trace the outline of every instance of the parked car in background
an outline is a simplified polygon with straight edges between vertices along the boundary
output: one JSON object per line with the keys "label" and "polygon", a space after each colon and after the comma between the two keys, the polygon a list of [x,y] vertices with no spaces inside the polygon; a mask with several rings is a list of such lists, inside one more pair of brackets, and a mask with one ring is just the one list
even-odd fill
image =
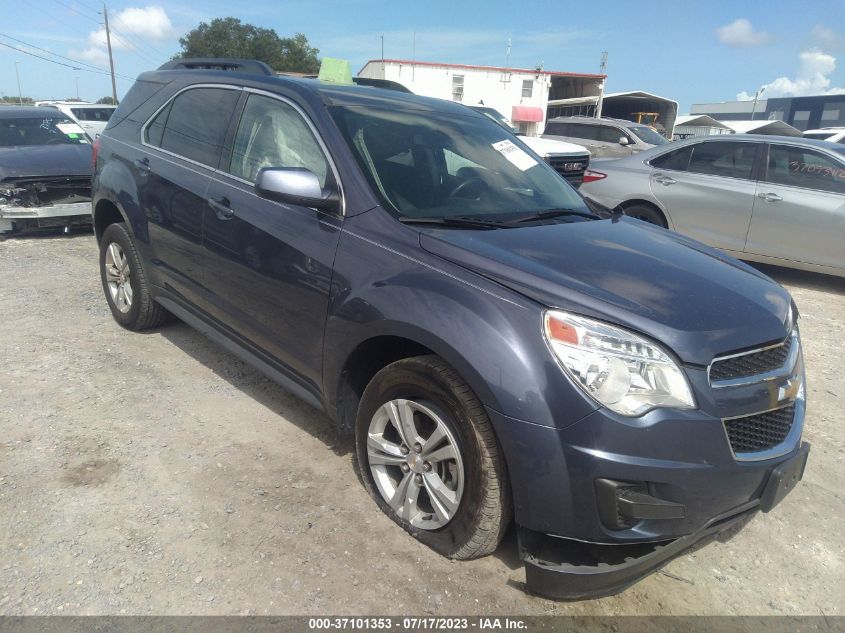
{"label": "parked car in background", "polygon": [[542,138],[582,144],[589,150],[593,158],[606,157],[623,157],[671,142],[650,127],[629,121],[619,119],[572,116],[553,118],[547,121]]}
{"label": "parked car in background", "polygon": [[583,146],[562,141],[528,136],[521,134],[511,121],[497,110],[491,107],[477,105],[470,108],[490,118],[507,129],[516,136],[547,163],[576,188],[580,186],[584,179],[584,175],[588,168],[591,155],[589,151]]}
{"label": "parked car in background", "polygon": [[0,235],[39,228],[65,227],[90,224],[92,148],[88,137],[74,120],[53,108],[33,107],[1,107],[0,112]]}
{"label": "parked car in background", "polygon": [[56,108],[77,122],[89,136],[92,140],[97,138],[105,128],[116,107],[111,105],[62,101],[39,101],[35,105]]}
{"label": "parked car in background", "polygon": [[727,137],[707,137],[675,142],[669,148],[660,148],[619,160],[601,162],[591,169],[596,180],[582,186],[582,193],[588,198],[633,217],[681,232],[740,258],[836,275],[845,274],[845,145],[795,137],[732,135]]}
{"label": "parked car in background", "polygon": [[810,447],[801,441],[804,422],[804,371],[796,309],[787,291],[760,272],[687,237],[627,218],[603,220],[590,213],[581,196],[506,129],[460,104],[385,89],[273,76],[269,69],[251,73],[184,69],[180,59],[139,77],[97,143],[93,209],[103,294],[116,322],[133,331],[162,325],[170,313],[189,323],[322,411],[355,440],[360,477],[377,507],[415,538],[451,559],[470,559],[493,553],[514,517],[530,592],[556,598],[594,597],[618,592],[705,539],[773,509],[801,479]]}
{"label": "parked car in background", "polygon": [[824,128],[804,131],[802,135],[803,138],[826,141],[845,145],[845,127],[830,127]]}

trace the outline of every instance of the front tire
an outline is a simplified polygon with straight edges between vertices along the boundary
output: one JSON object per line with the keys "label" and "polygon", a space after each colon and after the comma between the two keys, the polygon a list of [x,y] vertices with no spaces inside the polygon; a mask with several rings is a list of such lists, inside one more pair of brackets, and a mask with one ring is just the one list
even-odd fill
{"label": "front tire", "polygon": [[149,291],[149,286],[130,232],[123,223],[114,223],[107,227],[100,241],[100,269],[103,288],[107,302],[114,318],[120,325],[130,330],[136,331],[157,327],[165,322],[169,315],[164,308],[154,301]]}
{"label": "front tire", "polygon": [[636,203],[623,208],[623,213],[627,216],[635,218],[664,228],[668,228],[668,224],[662,212],[658,209],[649,205]]}
{"label": "front tire", "polygon": [[412,535],[442,555],[457,559],[472,559],[494,552],[509,525],[511,515],[511,499],[505,462],[486,412],[469,387],[452,368],[437,356],[421,356],[398,361],[379,371],[363,392],[356,422],[356,451],[365,487],[382,510]]}

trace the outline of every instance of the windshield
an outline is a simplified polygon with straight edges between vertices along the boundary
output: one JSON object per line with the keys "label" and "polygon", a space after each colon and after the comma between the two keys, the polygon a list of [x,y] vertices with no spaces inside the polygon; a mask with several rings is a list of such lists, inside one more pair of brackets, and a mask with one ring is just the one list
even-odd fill
{"label": "windshield", "polygon": [[669,142],[667,139],[651,128],[644,126],[632,126],[627,129],[638,137],[641,141],[654,145],[663,145]]}
{"label": "windshield", "polygon": [[366,107],[332,107],[332,115],[374,190],[381,199],[385,208],[397,215],[409,218],[457,216],[508,220],[536,214],[545,210],[563,208],[588,212],[582,198],[550,167],[524,150],[519,140],[499,125],[486,118],[470,116]]}
{"label": "windshield", "polygon": [[13,118],[0,118],[0,146],[4,147],[19,146],[30,146],[60,144],[89,144],[89,139],[79,125],[65,116],[60,114],[56,116],[48,116]]}
{"label": "windshield", "polygon": [[493,108],[481,106],[469,106],[474,110],[488,117],[497,123],[501,125],[513,133],[517,134],[518,130],[503,114]]}

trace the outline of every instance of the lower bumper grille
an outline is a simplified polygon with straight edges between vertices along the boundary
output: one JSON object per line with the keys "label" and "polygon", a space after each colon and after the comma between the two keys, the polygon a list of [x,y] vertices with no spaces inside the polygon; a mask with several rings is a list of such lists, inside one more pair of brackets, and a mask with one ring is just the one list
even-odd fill
{"label": "lower bumper grille", "polygon": [[724,425],[734,454],[745,453],[752,453],[767,450],[784,442],[789,434],[795,417],[795,405],[791,404],[787,407],[749,416],[725,420]]}
{"label": "lower bumper grille", "polygon": [[580,185],[583,181],[583,177],[589,163],[589,158],[558,157],[552,156],[546,159],[550,166],[562,176],[571,184],[576,187]]}

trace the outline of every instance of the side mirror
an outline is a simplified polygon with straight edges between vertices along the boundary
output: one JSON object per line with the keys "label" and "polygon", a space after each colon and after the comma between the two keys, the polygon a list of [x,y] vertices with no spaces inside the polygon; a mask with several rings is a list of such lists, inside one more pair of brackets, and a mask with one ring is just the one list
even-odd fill
{"label": "side mirror", "polygon": [[316,175],[308,169],[302,168],[272,167],[261,169],[258,173],[255,184],[255,191],[259,196],[276,201],[328,211],[338,211],[340,202],[338,192],[333,188],[322,188]]}
{"label": "side mirror", "polygon": [[623,136],[619,138],[619,144],[623,146],[627,146],[629,143],[629,141],[627,137]]}

